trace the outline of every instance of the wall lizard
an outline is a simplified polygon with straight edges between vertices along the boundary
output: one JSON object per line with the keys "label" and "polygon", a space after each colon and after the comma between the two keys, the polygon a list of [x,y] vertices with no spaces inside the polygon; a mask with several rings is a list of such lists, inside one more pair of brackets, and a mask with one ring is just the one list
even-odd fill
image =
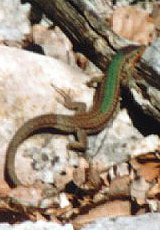
{"label": "wall lizard", "polygon": [[18,178],[15,171],[15,157],[17,150],[18,146],[26,139],[33,134],[33,132],[41,128],[50,127],[63,133],[73,134],[77,136],[77,141],[72,142],[67,145],[69,149],[84,151],[87,146],[87,135],[95,134],[99,132],[104,128],[111,117],[112,117],[118,103],[119,98],[120,86],[121,79],[123,75],[125,66],[128,64],[127,74],[133,69],[135,64],[141,57],[145,50],[145,46],[130,46],[118,52],[118,54],[114,56],[113,60],[109,66],[106,76],[100,81],[102,82],[97,82],[97,89],[94,98],[93,103],[93,107],[88,112],[84,112],[85,103],[72,102],[68,96],[64,96],[64,104],[67,108],[77,110],[77,114],[73,115],[49,114],[41,115],[29,120],[22,125],[15,134],[9,144],[6,155],[6,159],[5,172],[9,178],[10,182],[12,186],[17,186],[22,184]]}

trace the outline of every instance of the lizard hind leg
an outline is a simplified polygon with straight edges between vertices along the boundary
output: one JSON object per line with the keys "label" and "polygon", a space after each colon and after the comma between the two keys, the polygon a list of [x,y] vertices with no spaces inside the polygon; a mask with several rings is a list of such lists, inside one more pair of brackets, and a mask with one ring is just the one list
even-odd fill
{"label": "lizard hind leg", "polygon": [[63,100],[64,101],[62,101],[58,99],[59,102],[64,105],[67,109],[71,110],[75,110],[76,115],[77,114],[81,114],[86,112],[86,104],[83,102],[81,102],[73,101],[69,94],[67,94],[64,90],[60,89],[54,85],[52,85],[57,92],[62,96]]}
{"label": "lizard hind leg", "polygon": [[86,150],[87,146],[87,135],[85,131],[86,130],[83,130],[79,128],[77,128],[77,141],[70,142],[67,146],[68,149],[71,150],[84,152]]}

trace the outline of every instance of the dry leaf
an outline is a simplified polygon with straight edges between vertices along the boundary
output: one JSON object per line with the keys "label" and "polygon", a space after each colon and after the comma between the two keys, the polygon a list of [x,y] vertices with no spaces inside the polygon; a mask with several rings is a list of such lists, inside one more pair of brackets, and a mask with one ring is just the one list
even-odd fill
{"label": "dry leaf", "polygon": [[82,215],[78,217],[73,220],[73,226],[77,227],[77,226],[79,227],[90,222],[95,220],[97,218],[104,217],[108,217],[125,216],[130,215],[130,202],[128,201],[124,201],[114,200],[116,201],[109,202],[105,204],[101,205],[98,206],[89,211],[89,213],[85,215]]}

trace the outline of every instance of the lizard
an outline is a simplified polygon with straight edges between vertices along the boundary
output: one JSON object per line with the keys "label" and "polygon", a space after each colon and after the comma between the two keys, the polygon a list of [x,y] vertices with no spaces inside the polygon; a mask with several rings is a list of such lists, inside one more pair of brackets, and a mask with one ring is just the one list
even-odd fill
{"label": "lizard", "polygon": [[85,110],[85,103],[72,101],[69,96],[64,96],[64,104],[67,108],[75,110],[77,112],[73,115],[69,115],[55,114],[53,113],[37,116],[25,122],[18,130],[14,135],[9,144],[6,153],[5,172],[9,180],[12,187],[15,187],[23,184],[18,178],[15,171],[15,158],[18,146],[26,139],[30,136],[36,131],[40,129],[45,127],[52,128],[60,132],[68,134],[74,134],[78,138],[73,142],[68,143],[67,148],[78,151],[85,151],[87,147],[87,135],[92,135],[97,133],[104,129],[107,123],[113,115],[117,107],[119,99],[120,91],[120,83],[126,83],[127,79],[122,79],[125,70],[128,76],[132,74],[128,74],[133,69],[135,65],[141,57],[145,50],[145,46],[141,46],[129,46],[121,50],[115,55],[106,72],[105,76],[100,81],[97,79],[92,79],[91,82],[97,81],[97,89],[93,100],[93,104],[92,108],[88,111]]}

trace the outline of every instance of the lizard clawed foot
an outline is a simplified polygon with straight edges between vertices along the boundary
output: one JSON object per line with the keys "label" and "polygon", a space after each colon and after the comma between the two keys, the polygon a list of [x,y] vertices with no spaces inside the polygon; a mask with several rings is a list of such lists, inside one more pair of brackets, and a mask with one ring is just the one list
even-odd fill
{"label": "lizard clawed foot", "polygon": [[77,152],[83,152],[83,154],[86,150],[86,146],[79,145],[79,143],[77,142],[71,142],[67,144],[67,149],[70,150]]}
{"label": "lizard clawed foot", "polygon": [[86,151],[87,147],[87,137],[86,133],[83,129],[77,128],[77,140],[75,141],[69,142],[67,145],[67,149],[73,150],[75,151],[79,151],[83,152]]}
{"label": "lizard clawed foot", "polygon": [[58,93],[62,96],[63,100],[63,102],[61,99],[57,98],[57,101],[65,106],[65,107],[70,108],[70,105],[73,101],[70,96],[69,93],[70,95],[70,89],[68,93],[68,94],[63,90],[59,88],[53,84],[51,84],[52,86],[56,91]]}
{"label": "lizard clawed foot", "polygon": [[83,102],[77,102],[72,100],[69,94],[70,94],[70,89],[67,95],[65,91],[64,93],[64,90],[60,89],[56,86],[52,84],[52,85],[57,92],[62,96],[64,101],[63,101],[58,98],[57,99],[60,103],[64,105],[67,109],[74,110],[76,111],[76,115],[77,114],[85,113],[86,109],[86,104]]}

